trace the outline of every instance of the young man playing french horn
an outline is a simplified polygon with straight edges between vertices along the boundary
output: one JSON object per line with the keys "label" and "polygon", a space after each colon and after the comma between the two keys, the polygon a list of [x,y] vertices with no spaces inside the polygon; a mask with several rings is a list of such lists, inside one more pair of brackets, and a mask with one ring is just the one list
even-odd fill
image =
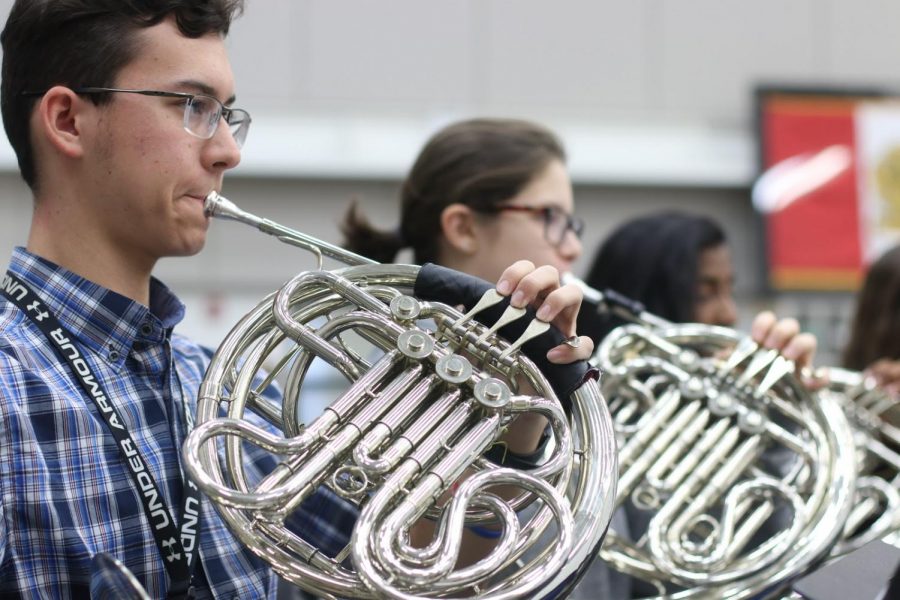
{"label": "young man playing french horn", "polygon": [[[232,18],[242,10],[241,0],[17,0],[3,32],[2,106],[4,123],[25,180],[33,192],[34,213],[26,247],[13,250],[0,307],[0,594],[31,597],[84,597],[88,591],[91,557],[103,551],[122,560],[153,598],[190,592],[200,597],[274,597],[276,585],[268,567],[236,541],[211,505],[182,480],[180,449],[196,405],[196,390],[210,355],[195,343],[173,332],[185,309],[172,292],[150,274],[160,257],[195,255],[203,247],[209,220],[204,213],[204,196],[221,189],[225,172],[237,166],[251,116],[234,106],[235,86],[224,43]],[[504,293],[523,292],[522,302],[546,307],[546,318],[571,336],[581,296],[574,287],[560,287],[555,271],[519,262],[503,275]],[[318,494],[305,504],[300,526],[331,555],[348,541],[356,512],[333,496]],[[553,359],[563,363],[588,358],[592,345],[588,339],[577,348],[565,344]]]}

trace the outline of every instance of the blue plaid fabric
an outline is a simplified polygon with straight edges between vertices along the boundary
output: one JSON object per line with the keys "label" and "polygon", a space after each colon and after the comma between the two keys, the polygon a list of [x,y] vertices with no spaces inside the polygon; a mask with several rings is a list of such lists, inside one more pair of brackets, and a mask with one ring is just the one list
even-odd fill
{"label": "blue plaid fabric", "polygon": [[[133,572],[152,597],[164,597],[169,580],[137,493],[112,437],[92,401],[86,397],[66,364],[60,362],[41,332],[21,311],[0,295],[0,565],[0,595],[43,598],[78,598],[87,596],[91,556],[102,551],[117,557]],[[152,282],[149,308],[90,282],[18,247],[13,253],[10,270],[29,285],[69,331],[127,423],[132,436],[172,511],[179,512],[182,489],[179,450],[185,438],[185,408],[195,415],[197,390],[211,353],[171,331],[184,315],[183,304],[158,280]],[[202,598],[275,598],[276,580],[266,565],[237,541],[208,500],[203,500],[199,542],[198,595]],[[354,508],[329,492],[320,489],[294,516],[292,528],[333,557],[348,541],[357,515]],[[271,458],[260,453],[256,466],[260,474],[271,469]]]}

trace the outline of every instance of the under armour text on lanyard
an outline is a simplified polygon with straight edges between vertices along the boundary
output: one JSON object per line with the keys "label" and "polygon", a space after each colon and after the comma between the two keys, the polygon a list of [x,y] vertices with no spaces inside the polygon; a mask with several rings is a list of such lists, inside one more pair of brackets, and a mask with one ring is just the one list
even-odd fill
{"label": "under armour text on lanyard", "polygon": [[149,471],[121,415],[106,393],[102,382],[94,373],[67,331],[33,291],[20,279],[8,271],[0,283],[0,292],[21,310],[40,329],[60,358],[66,362],[85,393],[94,402],[115,441],[141,499],[143,508],[170,579],[168,598],[192,597],[191,580],[195,565],[194,561],[200,515],[200,491],[193,482],[186,478],[181,509],[180,532],[175,526],[171,513],[155,480]]}

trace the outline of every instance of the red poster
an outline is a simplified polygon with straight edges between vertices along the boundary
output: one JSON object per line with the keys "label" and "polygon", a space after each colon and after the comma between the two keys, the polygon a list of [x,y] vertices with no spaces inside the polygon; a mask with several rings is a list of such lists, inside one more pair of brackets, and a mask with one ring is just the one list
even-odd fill
{"label": "red poster", "polygon": [[900,105],[894,100],[823,94],[774,94],[764,96],[761,106],[761,134],[763,173],[754,187],[754,202],[764,215],[767,235],[770,282],[774,288],[816,290],[855,289],[869,263],[900,239]]}
{"label": "red poster", "polygon": [[839,153],[843,148],[845,159],[816,179],[809,183],[801,175],[793,186],[784,186],[790,193],[782,193],[779,205],[766,215],[770,282],[774,287],[782,289],[848,289],[856,286],[862,271],[862,263],[855,160],[852,150],[855,146],[854,112],[856,101],[832,99],[828,102],[816,97],[776,98],[766,102],[763,114],[763,154],[765,167],[795,165],[794,174],[829,149]]}

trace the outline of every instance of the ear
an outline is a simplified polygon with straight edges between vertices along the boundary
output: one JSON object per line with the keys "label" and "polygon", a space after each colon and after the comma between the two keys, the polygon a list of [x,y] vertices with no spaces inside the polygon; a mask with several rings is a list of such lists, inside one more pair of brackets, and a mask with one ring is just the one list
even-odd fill
{"label": "ear", "polygon": [[443,235],[446,241],[453,249],[464,254],[473,254],[478,250],[479,238],[478,238],[474,212],[466,205],[455,203],[444,208],[441,214],[440,222]]}
{"label": "ear", "polygon": [[54,148],[61,153],[72,158],[79,158],[84,155],[83,138],[83,127],[85,123],[85,110],[87,106],[83,99],[70,89],[63,86],[55,86],[44,94],[38,106],[37,113],[37,126],[34,133],[41,136]]}

